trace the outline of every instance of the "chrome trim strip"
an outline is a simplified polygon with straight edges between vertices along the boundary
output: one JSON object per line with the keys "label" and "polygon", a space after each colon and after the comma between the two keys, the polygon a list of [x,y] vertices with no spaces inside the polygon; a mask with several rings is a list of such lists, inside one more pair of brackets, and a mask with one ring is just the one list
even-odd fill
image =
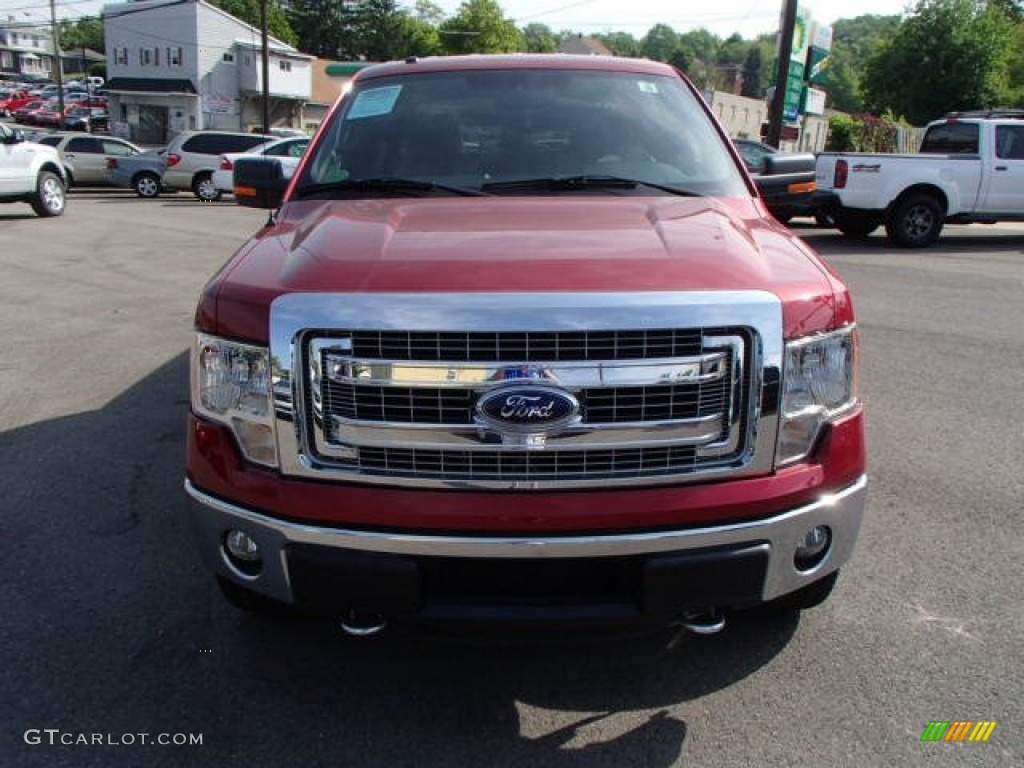
{"label": "chrome trim strip", "polygon": [[[281,600],[292,601],[284,550],[290,542],[381,553],[433,557],[512,558],[516,559],[613,557],[693,550],[762,541],[770,543],[771,554],[763,595],[765,601],[792,591],[842,566],[852,554],[866,504],[868,477],[862,476],[851,485],[834,494],[824,495],[812,503],[767,518],[729,525],[654,532],[600,535],[527,537],[511,536],[455,536],[359,531],[283,521],[222,500],[200,491],[186,478],[185,491],[198,504],[193,511],[202,553],[210,567],[226,575],[219,553],[223,533],[231,528],[242,528],[259,543],[265,554],[265,568],[257,581],[246,585]],[[816,525],[828,525],[832,530],[832,547],[823,562],[809,572],[796,571],[793,561],[794,549],[805,533]]]}
{"label": "chrome trim strip", "polygon": [[[355,447],[382,447],[438,450],[455,449],[471,451],[494,452],[506,449],[519,450],[521,446],[496,442],[502,435],[488,430],[485,425],[444,425],[443,430],[436,425],[353,422],[341,417],[332,417],[333,434],[331,443],[317,444],[319,451],[325,456],[350,457],[352,452],[345,447],[336,447],[333,443],[341,443]],[[722,413],[694,419],[658,422],[596,424],[575,422],[556,433],[535,432],[545,435],[547,448],[600,448],[631,449],[671,444],[683,446],[707,443],[720,435],[724,421]]]}
{"label": "chrome trim strip", "polygon": [[[762,291],[662,292],[628,293],[340,293],[284,294],[271,304],[270,345],[275,374],[275,390],[291,391],[291,408],[284,408],[285,397],[276,398],[277,437],[282,473],[321,480],[433,488],[552,489],[685,483],[763,474],[772,471],[778,419],[774,413],[759,419],[752,418],[760,401],[765,368],[782,369],[782,307],[778,296]],[[751,370],[743,375],[749,388],[742,395],[748,412],[734,414],[723,442],[701,448],[701,462],[697,468],[622,478],[598,475],[570,480],[474,479],[452,480],[443,476],[394,475],[381,472],[364,472],[342,462],[355,459],[354,451],[337,444],[341,456],[329,456],[322,432],[321,392],[315,384],[307,394],[301,391],[310,376],[314,383],[321,380],[320,362],[304,352],[311,340],[325,340],[325,334],[335,330],[402,331],[427,328],[434,332],[538,332],[689,329],[687,328],[744,327],[754,330],[754,347],[750,350]],[[544,451],[552,442],[548,438],[530,447]],[[336,343],[344,349],[344,339],[334,339]]]}
{"label": "chrome trim strip", "polygon": [[[675,384],[697,384],[720,380],[730,373],[725,364],[726,354],[722,352],[672,359],[615,360],[613,364],[589,362],[518,362],[514,360],[482,363],[461,362],[441,363],[348,358],[339,352],[338,370],[325,371],[325,377],[340,384],[465,389],[481,390],[513,383],[554,383],[571,390],[604,387],[633,387]],[[538,370],[538,375],[520,379],[503,376],[506,371],[524,367]],[[314,339],[310,343],[314,352],[332,353],[331,339]]]}

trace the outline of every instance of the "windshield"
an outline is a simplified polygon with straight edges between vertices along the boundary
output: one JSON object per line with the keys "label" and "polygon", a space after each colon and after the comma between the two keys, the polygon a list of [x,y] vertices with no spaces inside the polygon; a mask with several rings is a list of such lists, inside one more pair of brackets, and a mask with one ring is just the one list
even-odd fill
{"label": "windshield", "polygon": [[[427,184],[434,194],[464,193],[474,190],[495,194],[604,194],[644,194],[746,195],[750,194],[726,148],[694,95],[681,80],[669,76],[592,70],[514,69],[415,73],[358,81],[333,117],[296,186],[293,196],[365,197],[422,194]],[[578,183],[545,183],[572,178]]]}

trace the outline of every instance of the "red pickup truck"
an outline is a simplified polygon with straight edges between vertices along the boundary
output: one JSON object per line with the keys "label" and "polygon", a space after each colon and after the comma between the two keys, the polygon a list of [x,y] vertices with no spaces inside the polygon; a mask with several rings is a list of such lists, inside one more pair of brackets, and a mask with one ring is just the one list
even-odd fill
{"label": "red pickup truck", "polygon": [[293,176],[273,158],[244,157],[234,166],[237,202],[277,211],[207,284],[197,309],[186,487],[202,553],[231,602],[249,608],[286,603],[335,611],[350,634],[373,634],[391,621],[415,619],[632,620],[678,621],[696,632],[717,632],[728,612],[765,604],[799,610],[824,601],[854,547],[867,495],[863,417],[857,390],[857,334],[849,290],[827,264],[769,215],[737,153],[695,89],[670,66],[618,58],[530,55],[409,60],[364,68],[335,105]]}

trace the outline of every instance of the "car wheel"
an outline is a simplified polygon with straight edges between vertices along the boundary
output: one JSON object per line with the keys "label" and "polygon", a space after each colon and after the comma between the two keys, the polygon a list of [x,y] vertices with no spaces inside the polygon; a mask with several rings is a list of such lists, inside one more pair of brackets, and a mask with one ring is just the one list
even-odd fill
{"label": "car wheel", "polygon": [[880,215],[872,212],[852,212],[848,210],[842,210],[835,213],[835,226],[844,236],[850,239],[863,239],[869,236],[881,223]]}
{"label": "car wheel", "polygon": [[31,206],[36,214],[41,217],[54,217],[64,213],[66,200],[64,183],[55,173],[48,171],[41,171],[37,183],[37,191],[30,201]]}
{"label": "car wheel", "polygon": [[133,179],[132,186],[138,196],[142,198],[155,198],[160,194],[161,188],[160,178],[154,173],[145,172],[139,174]]}
{"label": "car wheel", "polygon": [[211,173],[201,173],[195,177],[192,188],[195,195],[200,201],[207,202],[211,202],[219,200],[222,195],[221,191],[214,185]]}
{"label": "car wheel", "polygon": [[889,239],[892,243],[908,248],[920,248],[931,244],[939,237],[944,223],[944,212],[940,203],[934,196],[925,194],[912,194],[903,199],[896,205],[886,223],[886,231]]}

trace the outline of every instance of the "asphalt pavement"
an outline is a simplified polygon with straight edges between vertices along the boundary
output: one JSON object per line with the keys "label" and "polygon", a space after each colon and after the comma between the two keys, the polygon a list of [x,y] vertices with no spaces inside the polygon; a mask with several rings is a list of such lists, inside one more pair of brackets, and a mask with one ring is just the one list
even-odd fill
{"label": "asphalt pavement", "polygon": [[[1024,556],[1024,433],[1020,421],[1024,377],[1024,225],[951,227],[935,247],[921,251],[893,250],[879,235],[855,244],[828,230],[796,229],[851,283],[859,316],[872,483],[867,516],[857,550],[830,602],[797,618],[736,617],[721,635],[702,639],[673,631],[594,637],[461,636],[405,631],[362,642],[344,637],[325,621],[245,616],[223,602],[192,546],[182,491],[188,348],[195,302],[205,281],[264,220],[264,213],[178,195],[146,201],[127,194],[75,191],[63,218],[38,220],[26,205],[0,205],[0,584],[3,706],[0,710],[0,766],[349,766],[617,768],[628,766],[1007,766],[1024,764],[1022,560]],[[926,726],[933,721],[996,721],[986,743],[921,742]]]}

